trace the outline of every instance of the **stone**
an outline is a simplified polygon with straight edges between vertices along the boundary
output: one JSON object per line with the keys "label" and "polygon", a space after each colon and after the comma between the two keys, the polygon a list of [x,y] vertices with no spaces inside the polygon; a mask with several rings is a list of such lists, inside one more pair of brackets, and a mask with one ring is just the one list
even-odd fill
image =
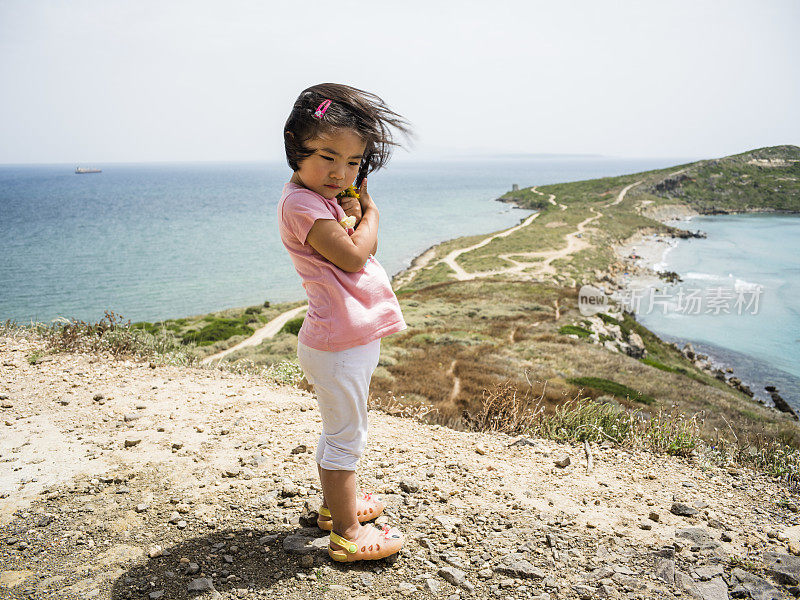
{"label": "stone", "polygon": [[747,591],[750,597],[755,600],[781,600],[782,596],[778,590],[769,582],[736,566],[731,572],[731,578],[730,582],[732,586],[738,584]]}
{"label": "stone", "polygon": [[719,547],[720,543],[713,539],[703,527],[692,527],[676,530],[675,537],[688,539],[701,549],[711,549]]}
{"label": "stone", "polygon": [[459,586],[466,581],[466,576],[464,572],[454,567],[445,567],[438,570],[438,575],[440,576],[453,585]]}
{"label": "stone", "polygon": [[406,595],[410,595],[415,593],[419,590],[415,584],[408,582],[401,582],[398,586],[398,590],[401,594]]}
{"label": "stone", "polygon": [[536,579],[544,579],[545,573],[527,560],[525,554],[518,553],[514,553],[503,557],[502,561],[494,567],[494,571],[503,574],[521,578]]}
{"label": "stone", "polygon": [[144,549],[138,546],[120,544],[112,547],[95,557],[95,564],[102,566],[110,566],[130,562],[134,562],[140,559],[146,555]]}
{"label": "stone", "polygon": [[723,570],[722,565],[716,564],[714,565],[706,565],[695,568],[694,573],[698,576],[701,581],[708,581],[715,578],[723,575]]}
{"label": "stone", "polygon": [[316,528],[303,528],[297,532],[286,536],[283,541],[283,547],[286,552],[299,555],[314,553],[327,548],[329,541],[328,535],[319,536],[320,529]]}
{"label": "stone", "polygon": [[35,572],[28,570],[5,570],[0,572],[0,589],[7,588],[12,588],[20,585],[30,578],[35,577]]}
{"label": "stone", "polygon": [[447,515],[435,515],[432,520],[437,523],[444,529],[449,532],[456,531],[457,528],[462,526],[463,522],[460,518]]}
{"label": "stone", "polygon": [[671,586],[675,584],[675,561],[667,558],[659,558],[656,564],[655,571],[655,576]]}
{"label": "stone", "polygon": [[676,571],[675,576],[675,586],[690,597],[702,600],[702,597],[699,589],[692,578],[687,573],[680,571]]}
{"label": "stone", "polygon": [[773,577],[780,583],[787,586],[796,586],[800,585],[800,558],[786,554],[771,552],[765,552],[763,556],[763,560],[767,573]]}
{"label": "stone", "polygon": [[404,492],[411,493],[415,493],[419,491],[420,487],[418,482],[412,479],[408,478],[404,478],[399,481],[399,486]]}
{"label": "stone", "polygon": [[708,581],[698,582],[695,584],[703,600],[729,600],[728,587],[722,577],[716,577]]}
{"label": "stone", "polygon": [[691,516],[696,515],[699,511],[692,507],[685,504],[678,502],[672,504],[670,511],[674,514],[680,516]]}
{"label": "stone", "polygon": [[188,587],[188,591],[193,592],[200,592],[214,590],[213,581],[209,578],[198,578],[189,583]]}

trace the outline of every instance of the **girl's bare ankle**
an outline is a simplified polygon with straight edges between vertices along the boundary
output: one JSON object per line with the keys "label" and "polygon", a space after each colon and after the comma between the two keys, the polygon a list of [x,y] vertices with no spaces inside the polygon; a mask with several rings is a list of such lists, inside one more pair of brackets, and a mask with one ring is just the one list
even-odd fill
{"label": "girl's bare ankle", "polygon": [[333,528],[333,531],[342,537],[346,539],[352,540],[357,538],[360,532],[362,526],[358,522],[356,524],[342,530],[336,527]]}

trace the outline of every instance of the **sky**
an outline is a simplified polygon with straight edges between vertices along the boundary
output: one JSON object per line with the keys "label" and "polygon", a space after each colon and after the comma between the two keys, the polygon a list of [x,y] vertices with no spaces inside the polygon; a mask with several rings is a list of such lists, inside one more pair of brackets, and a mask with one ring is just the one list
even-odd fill
{"label": "sky", "polygon": [[371,2],[341,0],[325,2],[118,0],[0,0],[0,163],[76,163],[285,160],[281,131],[294,100],[305,87],[324,82],[344,83],[379,95],[390,108],[410,121],[417,136],[411,143],[398,133],[394,161],[499,154],[595,154],[618,157],[720,157],[766,146],[800,143],[800,71],[795,63],[800,51],[800,3],[791,0],[755,2],[697,0],[652,2],[489,0]]}

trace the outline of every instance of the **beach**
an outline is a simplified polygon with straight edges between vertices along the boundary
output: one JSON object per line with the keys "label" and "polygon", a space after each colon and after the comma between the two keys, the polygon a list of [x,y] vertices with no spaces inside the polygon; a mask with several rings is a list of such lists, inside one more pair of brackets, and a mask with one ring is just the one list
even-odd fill
{"label": "beach", "polygon": [[[609,294],[611,299],[624,304],[630,311],[636,298],[641,298],[639,309],[647,311],[650,294],[666,293],[671,284],[658,274],[670,272],[666,267],[669,254],[676,248],[680,240],[672,234],[641,230],[613,248],[619,260],[616,271],[612,269],[614,283]],[[709,352],[707,348],[701,354],[695,347],[699,343],[684,342],[675,345],[699,367],[723,380],[766,406],[797,413],[781,398],[764,392],[764,382],[758,383],[752,378],[742,374],[740,365]],[[665,224],[679,229],[694,231],[690,226],[697,213],[677,206],[672,211],[663,206],[647,215]],[[654,332],[669,343],[671,338],[683,338],[678,333]],[[685,273],[677,273],[683,280]],[[780,384],[776,393],[780,394],[781,388]],[[637,320],[641,320],[641,314],[637,314]]]}
{"label": "beach", "polygon": [[[659,277],[658,273],[665,270],[665,264],[668,253],[677,245],[678,239],[666,234],[660,234],[647,231],[640,231],[629,238],[623,243],[614,247],[615,253],[624,264],[626,268],[618,274],[616,281],[618,288],[626,290],[651,287],[658,289],[665,287],[665,281]],[[685,229],[693,216],[686,217],[674,217],[660,221],[667,225]]]}

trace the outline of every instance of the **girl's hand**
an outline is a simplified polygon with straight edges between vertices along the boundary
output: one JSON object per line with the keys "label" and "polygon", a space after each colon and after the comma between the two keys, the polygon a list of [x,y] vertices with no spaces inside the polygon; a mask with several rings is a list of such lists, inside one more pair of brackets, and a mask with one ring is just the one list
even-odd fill
{"label": "girl's hand", "polygon": [[361,205],[357,199],[353,197],[344,197],[337,200],[347,216],[355,216],[356,220],[356,227],[362,218],[362,210]]}
{"label": "girl's hand", "polygon": [[377,208],[370,196],[367,190],[367,177],[362,181],[361,187],[357,191],[359,195],[358,201],[360,204],[362,215],[370,205],[371,207]]}

